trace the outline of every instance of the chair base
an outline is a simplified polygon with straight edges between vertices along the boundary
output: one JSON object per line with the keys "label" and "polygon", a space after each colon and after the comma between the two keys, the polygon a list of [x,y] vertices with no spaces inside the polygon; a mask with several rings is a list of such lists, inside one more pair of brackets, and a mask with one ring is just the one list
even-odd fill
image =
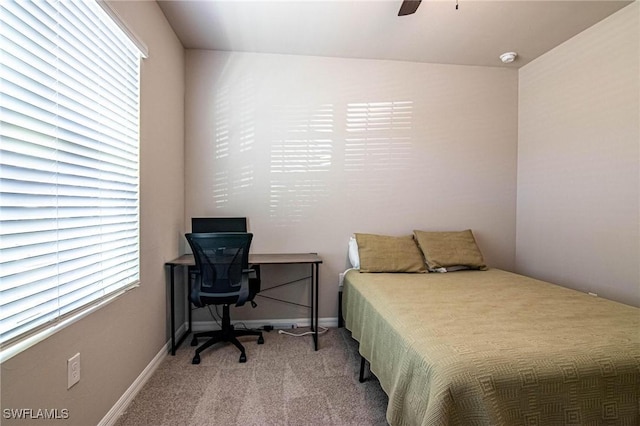
{"label": "chair base", "polygon": [[264,344],[264,339],[261,331],[248,330],[242,329],[237,331],[230,322],[229,311],[229,305],[223,305],[222,329],[218,330],[196,333],[194,334],[191,342],[191,346],[198,346],[198,338],[203,337],[209,337],[209,339],[196,349],[192,364],[200,364],[200,353],[215,344],[221,342],[229,342],[233,344],[240,350],[241,354],[239,360],[240,364],[246,362],[245,348],[236,337],[251,335],[258,336],[257,344]]}

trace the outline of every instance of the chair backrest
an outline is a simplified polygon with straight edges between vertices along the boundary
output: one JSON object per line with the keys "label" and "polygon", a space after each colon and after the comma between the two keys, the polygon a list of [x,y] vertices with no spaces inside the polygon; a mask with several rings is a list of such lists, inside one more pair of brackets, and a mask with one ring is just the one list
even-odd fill
{"label": "chair backrest", "polygon": [[243,270],[248,269],[248,256],[253,234],[244,232],[226,232],[222,233],[192,233],[186,234],[186,238],[192,249],[198,273],[195,280],[192,284],[189,300],[197,306],[203,306],[207,304],[215,304],[232,303],[236,301],[240,292],[243,276]]}

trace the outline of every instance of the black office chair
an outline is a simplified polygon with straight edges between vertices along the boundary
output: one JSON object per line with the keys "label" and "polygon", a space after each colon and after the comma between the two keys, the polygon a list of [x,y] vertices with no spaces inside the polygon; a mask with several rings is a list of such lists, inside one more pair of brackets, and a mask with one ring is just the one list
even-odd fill
{"label": "black office chair", "polygon": [[186,238],[192,249],[196,265],[196,269],[190,278],[191,283],[190,300],[196,307],[203,307],[209,305],[223,305],[223,312],[221,329],[207,332],[195,333],[191,345],[197,346],[199,337],[211,337],[203,344],[197,348],[192,363],[200,364],[200,353],[214,344],[220,342],[232,342],[241,352],[239,362],[246,362],[245,350],[242,344],[238,341],[237,337],[249,335],[259,336],[257,344],[264,344],[262,332],[242,329],[237,331],[231,323],[229,309],[230,304],[241,306],[248,301],[255,307],[253,299],[260,289],[260,282],[254,270],[248,268],[248,254],[252,238],[252,233],[232,232],[224,233],[194,233],[186,234]]}

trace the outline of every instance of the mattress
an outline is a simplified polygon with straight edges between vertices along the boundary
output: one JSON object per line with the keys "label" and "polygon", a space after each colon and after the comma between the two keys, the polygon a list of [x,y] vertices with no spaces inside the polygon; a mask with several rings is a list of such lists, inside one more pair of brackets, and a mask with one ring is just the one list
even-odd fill
{"label": "mattress", "polygon": [[343,308],[345,324],[359,344],[359,351],[370,363],[370,367],[389,397],[387,420],[394,425],[640,425],[640,309],[497,269],[485,271],[463,271],[442,274],[364,273],[350,271],[346,274],[343,291]]}

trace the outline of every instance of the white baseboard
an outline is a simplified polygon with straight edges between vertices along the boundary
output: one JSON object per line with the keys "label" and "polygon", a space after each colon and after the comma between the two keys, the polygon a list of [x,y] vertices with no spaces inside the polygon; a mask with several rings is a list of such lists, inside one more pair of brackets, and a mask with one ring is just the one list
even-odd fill
{"label": "white baseboard", "polygon": [[98,426],[111,426],[115,424],[118,419],[124,412],[128,406],[152,375],[168,354],[170,349],[170,342],[166,343],[158,353],[119,399],[99,423]]}
{"label": "white baseboard", "polygon": [[[238,321],[232,321],[232,324],[239,326],[244,326],[250,329],[256,329],[268,325],[273,326],[274,329],[287,329],[301,327],[306,327],[310,326],[310,318],[297,318],[295,319],[269,319]],[[219,329],[220,328],[219,324],[214,321],[197,321],[192,323],[192,330],[196,332]],[[338,327],[338,318],[336,317],[318,318],[318,325],[321,327]],[[176,334],[179,336],[186,330],[186,324],[184,324]]]}
{"label": "white baseboard", "polygon": [[[112,426],[125,411],[128,406],[152,375],[164,359],[169,354],[172,342],[168,341],[146,367],[98,424],[98,426]],[[310,324],[310,318],[299,318],[297,319],[280,319],[241,321],[235,321],[234,324],[243,325],[248,328],[259,328],[269,324],[276,329],[289,329],[294,325],[297,327],[308,327]],[[192,330],[196,332],[201,331],[212,330],[220,327],[215,321],[199,321],[192,323]],[[338,323],[338,317],[330,317],[328,318],[318,318],[318,327],[337,327]],[[176,332],[176,336],[180,336],[187,330],[187,324],[183,323]]]}

